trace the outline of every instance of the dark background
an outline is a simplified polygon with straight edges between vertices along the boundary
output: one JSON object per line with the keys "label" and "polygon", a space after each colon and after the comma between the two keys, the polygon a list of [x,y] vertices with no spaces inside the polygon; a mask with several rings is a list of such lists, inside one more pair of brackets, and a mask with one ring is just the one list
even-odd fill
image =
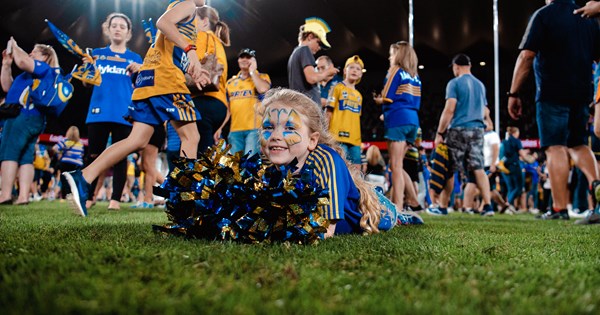
{"label": "dark background", "polygon": [[[286,66],[289,55],[297,43],[298,29],[306,17],[317,16],[328,22],[332,29],[327,37],[333,48],[326,53],[341,67],[348,57],[357,54],[364,60],[367,71],[357,88],[364,95],[363,124],[363,141],[381,140],[383,129],[379,120],[380,108],[373,103],[370,96],[372,92],[381,90],[388,65],[388,50],[391,43],[401,40],[408,40],[408,0],[393,1],[383,0],[360,1],[324,0],[213,0],[207,2],[220,12],[221,19],[231,27],[231,47],[226,48],[229,64],[229,76],[238,73],[237,54],[241,48],[249,47],[257,51],[259,70],[270,75],[274,86],[287,86]],[[414,41],[420,64],[425,68],[419,71],[423,85],[420,117],[425,139],[432,139],[445,101],[445,87],[452,74],[448,66],[453,55],[460,52],[468,54],[472,59],[474,75],[483,81],[487,89],[488,104],[494,116],[493,55],[493,0],[414,0]],[[61,48],[44,23],[46,17],[83,47],[98,47],[108,44],[102,35],[101,24],[109,13],[119,11],[128,15],[134,23],[133,36],[128,47],[143,56],[148,46],[141,25],[141,20],[151,18],[155,21],[164,11],[169,0],[24,0],[4,2],[0,14],[0,47],[4,48],[9,37],[13,35],[21,47],[30,52],[34,43],[44,43],[53,45],[58,54],[63,70],[70,71],[79,60]],[[521,127],[521,138],[537,137],[533,99],[534,95],[533,78],[529,78],[524,94],[524,118],[517,122],[511,121],[507,115],[505,93],[509,87],[520,41],[532,13],[545,4],[543,0],[529,1],[499,0],[500,72],[500,119],[502,131],[509,124]],[[77,125],[86,134],[85,121],[91,89],[85,88],[75,79],[75,94],[64,113],[59,119],[49,119],[46,133],[63,134],[70,125]],[[581,5],[586,1],[575,1]]]}

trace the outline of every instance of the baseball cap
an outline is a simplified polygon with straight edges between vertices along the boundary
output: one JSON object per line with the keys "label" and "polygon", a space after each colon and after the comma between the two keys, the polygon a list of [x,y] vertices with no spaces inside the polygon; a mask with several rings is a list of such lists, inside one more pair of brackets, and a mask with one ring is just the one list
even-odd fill
{"label": "baseball cap", "polygon": [[327,23],[322,19],[318,17],[310,17],[305,19],[305,22],[303,30],[305,32],[311,32],[316,35],[319,39],[321,43],[321,49],[328,49],[332,47],[327,40],[326,34],[332,30]]}
{"label": "baseball cap", "polygon": [[239,52],[238,57],[247,56],[252,57],[256,57],[256,51],[248,48],[244,48]]}
{"label": "baseball cap", "polygon": [[465,54],[460,53],[456,55],[455,55],[453,59],[452,60],[452,64],[450,65],[455,64],[461,66],[467,66],[471,65],[471,62],[469,57]]}
{"label": "baseball cap", "polygon": [[[353,63],[359,64],[363,71],[361,72],[365,72],[366,71],[364,68],[364,64],[363,62],[358,55],[354,55],[346,60],[344,67],[345,69],[349,65]],[[356,83],[357,85],[360,81],[360,78]],[[345,74],[344,77],[345,79]]]}

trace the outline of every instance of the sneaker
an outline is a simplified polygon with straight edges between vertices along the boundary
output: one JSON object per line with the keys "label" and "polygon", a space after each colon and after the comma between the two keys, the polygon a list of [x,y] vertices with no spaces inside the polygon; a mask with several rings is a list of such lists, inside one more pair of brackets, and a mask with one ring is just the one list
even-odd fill
{"label": "sneaker", "polygon": [[569,215],[569,217],[576,218],[584,218],[593,210],[587,210],[581,211],[578,209],[575,209],[568,211]]}
{"label": "sneaker", "polygon": [[518,213],[516,209],[513,205],[509,205],[509,206],[505,208],[504,213],[504,214],[513,215]]}
{"label": "sneaker", "polygon": [[533,208],[529,210],[529,213],[536,215],[539,214],[540,210],[536,208]]}
{"label": "sneaker", "polygon": [[600,202],[600,180],[594,180],[592,183],[591,187],[592,187],[591,195],[593,196],[594,201],[596,201],[596,204],[599,200]]}
{"label": "sneaker", "polygon": [[599,224],[600,222],[600,215],[598,207],[596,210],[590,211],[589,211],[587,216],[582,219],[575,221],[575,224],[582,225],[595,224]]}
{"label": "sneaker", "polygon": [[448,212],[446,208],[443,208],[436,205],[432,205],[426,209],[426,212],[431,215],[438,216],[443,216],[448,215]]}
{"label": "sneaker", "polygon": [[129,208],[138,209],[143,209],[154,208],[154,204],[145,202],[138,202],[137,204],[129,206],[131,207]]}
{"label": "sneaker", "polygon": [[424,222],[422,218],[417,214],[413,212],[410,212],[402,211],[397,214],[397,225],[420,225],[424,224]]}
{"label": "sneaker", "polygon": [[546,212],[538,216],[536,216],[537,219],[546,220],[553,220],[558,219],[569,220],[569,214],[567,209],[563,209],[558,212],[552,211],[554,210],[549,210]]}
{"label": "sneaker", "polygon": [[70,187],[72,195],[71,202],[75,207],[79,215],[86,217],[87,215],[86,202],[90,183],[89,185],[84,179],[80,170],[78,170],[71,172],[64,172],[63,175],[67,181]]}
{"label": "sneaker", "polygon": [[406,206],[405,204],[405,211],[415,212],[419,212],[424,210],[422,206],[419,204],[416,206],[412,206],[407,204]]}
{"label": "sneaker", "polygon": [[476,214],[480,213],[479,212],[471,208],[467,208],[464,212],[464,213],[472,215]]}
{"label": "sneaker", "polygon": [[495,213],[494,213],[493,209],[490,204],[485,204],[483,208],[481,214],[481,216],[494,216]]}

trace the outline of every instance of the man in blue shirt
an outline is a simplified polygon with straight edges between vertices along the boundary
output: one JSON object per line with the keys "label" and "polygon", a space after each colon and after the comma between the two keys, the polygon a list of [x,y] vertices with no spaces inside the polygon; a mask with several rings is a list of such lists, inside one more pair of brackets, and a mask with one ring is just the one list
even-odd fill
{"label": "man in blue shirt", "polygon": [[[452,68],[455,78],[447,83],[446,94],[446,102],[440,120],[435,141],[436,146],[444,141],[448,145],[450,165],[450,174],[457,170],[465,177],[468,171],[474,174],[477,185],[481,192],[484,205],[482,215],[491,216],[495,214],[491,206],[489,182],[484,170],[483,146],[484,118],[487,103],[484,84],[471,74],[471,65],[470,58],[464,54],[457,54],[452,61]],[[446,214],[446,208],[427,208],[428,213],[436,215]],[[453,178],[449,178],[444,189],[448,191],[452,191]],[[447,203],[444,197],[439,204]],[[442,197],[449,196],[449,192],[442,195]]]}
{"label": "man in blue shirt", "polygon": [[[573,0],[546,0],[547,5],[537,10],[531,18],[520,46],[521,51],[515,66],[508,102],[509,113],[514,120],[521,116],[522,103],[518,92],[533,66],[536,80],[536,104],[538,128],[541,145],[548,157],[548,165],[553,203],[552,209],[543,215],[542,219],[569,219],[567,208],[569,201],[569,194],[567,185],[569,170],[569,157],[582,170],[590,183],[594,200],[600,199],[600,184],[597,165],[592,152],[586,144],[587,130],[586,124],[589,114],[589,105],[592,100],[592,86],[593,78],[590,69],[594,61],[600,57],[600,28],[595,20],[585,19],[573,13],[579,8]],[[597,206],[587,217],[575,223],[586,224],[600,223],[600,214]]]}

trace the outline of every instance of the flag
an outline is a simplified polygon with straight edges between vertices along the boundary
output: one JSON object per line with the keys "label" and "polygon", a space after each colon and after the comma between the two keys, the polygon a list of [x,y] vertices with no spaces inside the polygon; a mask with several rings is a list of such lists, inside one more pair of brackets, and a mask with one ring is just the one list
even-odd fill
{"label": "flag", "polygon": [[436,194],[440,194],[445,186],[446,182],[450,177],[449,170],[450,166],[449,163],[448,148],[446,144],[440,143],[436,148],[431,157],[431,168],[430,189],[434,190]]}
{"label": "flag", "polygon": [[149,18],[148,21],[142,19],[142,23],[144,30],[145,35],[148,41],[151,45],[154,44],[156,38],[157,30],[157,29],[152,20],[152,18]]}
{"label": "flag", "polygon": [[46,19],[49,28],[60,44],[73,54],[79,57],[84,58],[87,62],[77,67],[72,73],[73,77],[82,81],[82,82],[94,85],[100,85],[102,80],[100,73],[96,68],[95,61],[89,52],[85,52],[67,35],[59,29],[52,23]]}

